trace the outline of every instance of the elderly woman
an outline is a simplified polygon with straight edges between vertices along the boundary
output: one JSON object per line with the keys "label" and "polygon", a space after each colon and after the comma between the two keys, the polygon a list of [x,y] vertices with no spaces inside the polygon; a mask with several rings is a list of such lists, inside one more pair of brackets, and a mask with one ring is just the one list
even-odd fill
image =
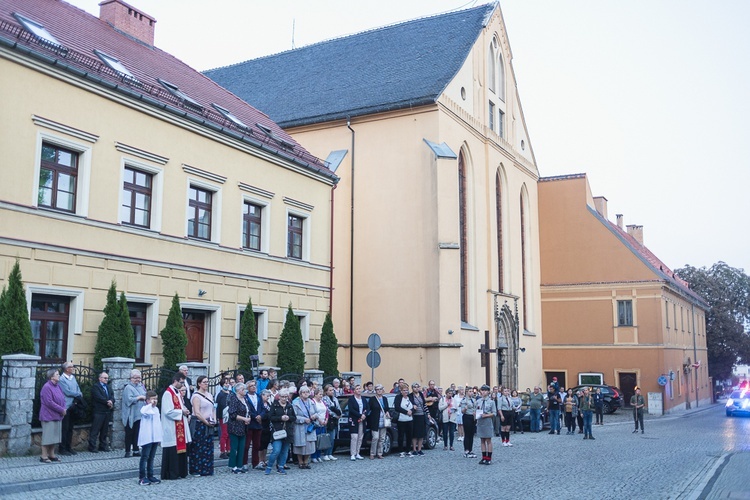
{"label": "elderly woman", "polygon": [[298,391],[299,397],[294,400],[292,405],[296,416],[294,432],[294,452],[298,459],[298,464],[300,469],[310,469],[309,461],[311,455],[315,452],[317,438],[314,424],[318,417],[310,399],[310,389],[306,386],[301,386]]}
{"label": "elderly woman", "polygon": [[[272,452],[266,463],[265,475],[270,475],[275,463],[277,472],[285,476],[285,464],[288,456],[289,448],[294,438],[294,429],[296,417],[291,403],[289,403],[289,394],[288,389],[280,389],[278,396],[278,400],[273,402],[269,413],[270,429],[272,432]],[[273,438],[273,434],[281,431],[287,432],[285,437]]]}
{"label": "elderly woman", "polygon": [[142,376],[139,370],[133,369],[130,373],[130,379],[123,389],[121,415],[123,424],[125,428],[125,458],[131,457],[131,446],[133,451],[133,456],[140,456],[139,448],[137,443],[139,432],[141,416],[141,410],[145,403],[146,399],[146,390],[141,381]]}
{"label": "elderly woman", "polygon": [[[315,422],[315,429],[316,435],[325,434],[327,431],[328,413],[328,407],[323,400],[324,393],[321,388],[315,388],[311,390],[313,396],[311,401],[312,407],[317,415]],[[328,447],[324,450],[320,449],[316,449],[312,456],[312,463],[320,463],[324,460],[320,459],[323,451],[328,451]]]}
{"label": "elderly woman", "polygon": [[397,413],[398,431],[398,442],[401,453],[399,457],[411,457],[410,447],[411,443],[413,427],[413,405],[409,397],[409,389],[407,384],[402,384],[399,389],[400,393],[394,398],[394,408]]}
{"label": "elderly woman", "polygon": [[229,398],[229,421],[227,425],[227,429],[229,434],[230,448],[228,465],[234,474],[247,472],[242,467],[242,454],[245,450],[246,428],[247,424],[251,421],[249,408],[245,398],[246,392],[246,387],[244,383],[237,383],[234,387],[234,393]]}
{"label": "elderly woman", "polygon": [[408,396],[413,405],[412,456],[425,456],[422,450],[424,439],[426,432],[428,409],[426,405],[426,401],[419,384],[415,382],[412,385],[412,391]]}
{"label": "elderly woman", "polygon": [[62,432],[62,420],[66,413],[65,395],[58,383],[60,376],[58,370],[54,369],[47,370],[47,381],[41,390],[40,396],[41,404],[39,415],[39,419],[42,427],[41,456],[40,461],[44,463],[58,462],[60,459],[55,456],[55,447],[61,442]]}

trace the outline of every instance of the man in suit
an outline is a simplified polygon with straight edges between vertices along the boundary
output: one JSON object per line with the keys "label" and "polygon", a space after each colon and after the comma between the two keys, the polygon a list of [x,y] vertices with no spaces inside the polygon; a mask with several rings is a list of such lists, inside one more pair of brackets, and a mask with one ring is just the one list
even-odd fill
{"label": "man in suit", "polygon": [[[88,444],[88,450],[93,453],[101,451],[110,451],[107,442],[108,431],[114,405],[114,397],[112,389],[108,385],[109,376],[107,372],[103,371],[99,376],[98,383],[93,385],[91,391],[93,406],[93,419]],[[97,449],[97,437],[99,442]]]}

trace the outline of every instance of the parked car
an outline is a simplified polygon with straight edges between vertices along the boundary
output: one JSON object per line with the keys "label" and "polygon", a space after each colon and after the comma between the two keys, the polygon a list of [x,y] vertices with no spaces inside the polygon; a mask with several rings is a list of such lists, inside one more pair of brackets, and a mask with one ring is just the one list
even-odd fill
{"label": "parked car", "polygon": [[725,406],[726,416],[730,417],[738,415],[743,415],[750,416],[750,391],[733,391],[728,398]]}
{"label": "parked car", "polygon": [[[348,412],[347,408],[349,400],[349,396],[342,396],[338,398],[343,414],[339,422],[338,435],[333,448],[344,447],[349,450],[350,442],[350,429],[349,420],[346,416]],[[389,406],[392,419],[392,425],[386,434],[383,444],[383,454],[386,455],[390,453],[391,449],[398,441],[398,424],[395,410],[392,410],[396,394],[384,394]],[[438,425],[429,415],[426,424],[427,428],[425,433],[424,446],[425,449],[434,449],[438,440]],[[371,442],[371,433],[369,429],[366,429],[362,447],[369,455],[369,449]]]}
{"label": "parked car", "polygon": [[624,406],[622,395],[622,391],[616,387],[608,385],[580,385],[572,388],[574,393],[586,387],[595,392],[597,388],[601,389],[601,393],[603,397],[603,413],[610,414],[614,413],[618,409]]}
{"label": "parked car", "polygon": [[[526,392],[520,392],[519,395],[522,401],[521,410],[520,408],[522,426],[524,431],[530,431],[531,427],[531,422],[530,409],[528,405],[530,394]],[[541,410],[540,418],[541,422],[541,429],[549,428],[550,426],[548,409],[544,405]],[[544,396],[546,402],[547,396],[545,393]]]}

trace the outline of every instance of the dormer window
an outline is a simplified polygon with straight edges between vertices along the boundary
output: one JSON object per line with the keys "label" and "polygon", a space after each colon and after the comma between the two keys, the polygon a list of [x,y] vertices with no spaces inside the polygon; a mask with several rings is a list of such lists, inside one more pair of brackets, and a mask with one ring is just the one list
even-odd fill
{"label": "dormer window", "polygon": [[259,129],[267,135],[271,136],[273,132],[272,129],[262,124],[258,123],[256,123],[257,128]]}
{"label": "dormer window", "polygon": [[14,12],[14,16],[18,22],[22,25],[25,30],[34,35],[38,42],[51,48],[67,52],[67,49],[50,33],[40,24]]}
{"label": "dormer window", "polygon": [[136,84],[140,83],[120,61],[114,57],[108,55],[98,50],[94,50],[95,54],[111,69],[117,73],[122,79],[130,83]]}
{"label": "dormer window", "polygon": [[201,111],[203,108],[199,103],[180,90],[177,86],[171,83],[161,79],[156,80],[174,96],[178,98],[185,106],[189,107],[198,111]]}
{"label": "dormer window", "polygon": [[294,150],[295,144],[288,141],[278,135],[270,128],[260,123],[256,123],[256,126],[269,137],[275,141],[283,148],[290,151]]}
{"label": "dormer window", "polygon": [[249,130],[249,127],[245,124],[238,118],[231,113],[231,112],[224,108],[214,103],[211,105],[224,116],[224,117],[232,122],[239,127],[243,129]]}

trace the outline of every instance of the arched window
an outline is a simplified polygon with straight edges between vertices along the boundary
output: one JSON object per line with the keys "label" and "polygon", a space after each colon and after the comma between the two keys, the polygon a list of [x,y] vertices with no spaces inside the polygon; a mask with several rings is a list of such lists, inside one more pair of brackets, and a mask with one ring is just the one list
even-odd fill
{"label": "arched window", "polygon": [[493,38],[489,48],[488,55],[487,78],[487,86],[489,90],[495,92],[496,88],[495,84],[496,80],[496,74],[497,40]]}
{"label": "arched window", "polygon": [[498,50],[497,61],[497,88],[496,92],[500,100],[505,101],[505,71],[503,59],[502,55]]}
{"label": "arched window", "polygon": [[468,306],[469,302],[468,297],[468,249],[467,226],[467,186],[465,161],[463,152],[460,151],[458,161],[458,177],[459,199],[459,233],[460,257],[460,321],[468,323]]}
{"label": "arched window", "polygon": [[500,170],[498,169],[496,176],[496,226],[497,248],[498,276],[498,291],[503,292],[504,275],[503,258],[503,248],[502,211],[502,183]]}
{"label": "arched window", "polygon": [[525,188],[521,190],[520,199],[520,222],[521,260],[522,282],[522,308],[523,328],[528,331],[529,327],[528,318],[529,304],[528,306],[529,299],[528,295],[529,287],[527,282],[529,278],[527,266],[528,265],[527,250],[527,236],[528,238],[526,195]]}

